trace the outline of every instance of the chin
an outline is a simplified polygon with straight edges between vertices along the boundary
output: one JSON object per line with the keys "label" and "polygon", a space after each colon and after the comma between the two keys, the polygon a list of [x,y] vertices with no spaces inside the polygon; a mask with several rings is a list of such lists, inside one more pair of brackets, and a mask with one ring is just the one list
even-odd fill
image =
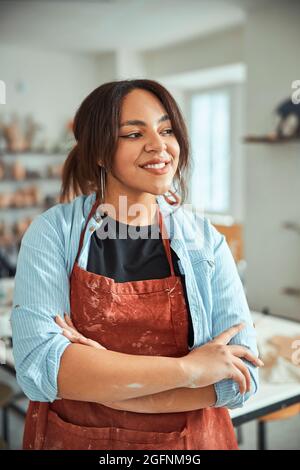
{"label": "chin", "polygon": [[168,186],[164,186],[166,187],[160,188],[152,191],[148,191],[152,194],[156,196],[162,195],[168,191],[170,187],[170,185]]}
{"label": "chin", "polygon": [[172,189],[172,180],[165,182],[158,185],[156,187],[154,190],[156,195],[161,195],[165,193],[171,189]]}

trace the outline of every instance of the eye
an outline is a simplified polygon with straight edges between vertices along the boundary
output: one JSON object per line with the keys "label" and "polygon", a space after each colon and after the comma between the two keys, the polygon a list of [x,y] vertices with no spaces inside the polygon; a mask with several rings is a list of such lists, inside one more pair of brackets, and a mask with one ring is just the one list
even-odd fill
{"label": "eye", "polygon": [[137,135],[141,135],[141,134],[137,132],[138,133],[132,133],[128,135],[124,136],[120,136],[120,137],[125,138],[131,138],[133,136]]}
{"label": "eye", "polygon": [[162,132],[170,132],[168,133],[173,134],[173,130],[171,129],[167,129]]}
{"label": "eye", "polygon": [[[141,135],[141,133],[137,132],[136,133],[132,133],[125,136],[119,136],[122,138],[127,138],[134,139],[136,138],[131,136],[134,136]],[[173,130],[171,129],[166,129],[161,133],[168,132],[168,136],[169,135],[173,134]]]}

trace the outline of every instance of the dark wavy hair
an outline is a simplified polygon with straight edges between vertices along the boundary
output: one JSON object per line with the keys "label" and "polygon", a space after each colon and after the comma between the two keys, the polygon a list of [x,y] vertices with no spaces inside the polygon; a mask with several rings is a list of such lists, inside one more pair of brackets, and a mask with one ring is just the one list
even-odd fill
{"label": "dark wavy hair", "polygon": [[93,90],[84,100],[76,112],[73,124],[73,133],[77,142],[70,152],[64,164],[62,176],[62,182],[60,194],[60,202],[70,201],[75,197],[82,194],[86,195],[96,192],[98,198],[101,198],[101,188],[100,179],[101,169],[99,163],[101,161],[106,171],[111,171],[114,156],[117,150],[122,101],[127,94],[135,89],[142,89],[153,93],[161,102],[170,118],[174,134],[179,144],[180,152],[178,167],[172,183],[178,188],[181,204],[185,202],[187,196],[186,173],[189,161],[189,140],[186,125],[178,105],[168,90],[156,81],[148,79],[129,79],[105,83]]}

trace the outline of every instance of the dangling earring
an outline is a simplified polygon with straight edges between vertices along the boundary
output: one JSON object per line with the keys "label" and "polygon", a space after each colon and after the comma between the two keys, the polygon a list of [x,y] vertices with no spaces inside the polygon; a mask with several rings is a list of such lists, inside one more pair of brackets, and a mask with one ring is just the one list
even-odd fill
{"label": "dangling earring", "polygon": [[101,204],[105,203],[104,202],[105,194],[105,169],[102,165],[100,168],[100,186],[101,194],[100,192]]}
{"label": "dangling earring", "polygon": [[[178,170],[179,176],[179,180],[178,185],[175,191],[173,191],[169,189],[167,193],[163,194],[163,196],[167,203],[171,205],[179,205],[181,200],[180,196],[176,194],[178,191],[180,187],[181,181],[181,172],[179,168]],[[169,198],[170,195],[175,199],[173,200]],[[169,193],[171,194],[168,194]]]}

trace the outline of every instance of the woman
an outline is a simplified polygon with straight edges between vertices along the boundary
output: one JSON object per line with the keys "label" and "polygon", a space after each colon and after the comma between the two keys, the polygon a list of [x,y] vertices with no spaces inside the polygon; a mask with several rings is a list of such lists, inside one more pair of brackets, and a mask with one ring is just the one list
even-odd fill
{"label": "woman", "polygon": [[15,361],[18,381],[30,400],[24,434],[23,449],[237,449],[237,444],[227,408],[239,407],[257,389],[259,360],[257,356],[255,333],[241,283],[226,241],[206,219],[183,207],[186,192],[184,173],[190,164],[187,131],[178,106],[168,91],[156,81],[139,79],[110,82],[98,87],[83,102],[75,115],[74,132],[77,143],[65,161],[61,197],[62,202],[36,217],[24,236],[18,260],[12,322]]}

